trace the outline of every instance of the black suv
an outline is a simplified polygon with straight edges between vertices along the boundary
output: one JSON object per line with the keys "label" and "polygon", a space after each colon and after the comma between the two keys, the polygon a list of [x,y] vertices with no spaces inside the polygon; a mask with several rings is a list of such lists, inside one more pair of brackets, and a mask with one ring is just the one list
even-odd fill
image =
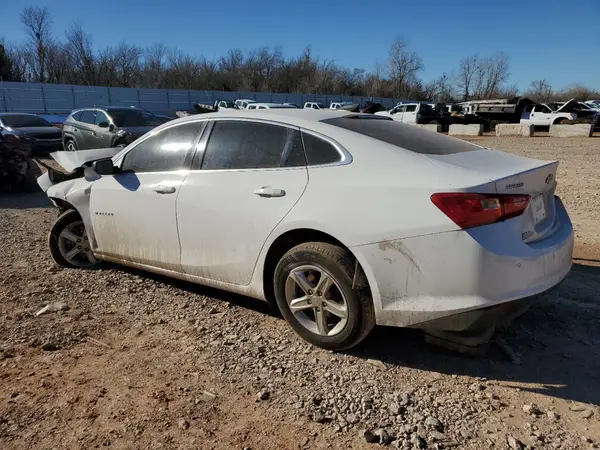
{"label": "black suv", "polygon": [[62,134],[62,141],[65,150],[70,151],[116,147],[124,147],[163,122],[151,113],[141,109],[130,107],[95,107],[76,110],[71,113],[63,125]]}

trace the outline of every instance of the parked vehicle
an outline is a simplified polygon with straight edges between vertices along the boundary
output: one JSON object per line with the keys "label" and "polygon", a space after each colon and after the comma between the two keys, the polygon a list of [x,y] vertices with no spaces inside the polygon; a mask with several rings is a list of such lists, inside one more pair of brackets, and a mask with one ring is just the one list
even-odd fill
{"label": "parked vehicle", "polygon": [[38,178],[39,184],[62,213],[50,231],[49,246],[54,262],[63,267],[91,268],[106,260],[270,301],[300,336],[315,345],[334,350],[346,349],[360,342],[376,324],[413,327],[434,331],[481,333],[524,311],[533,297],[559,283],[571,269],[574,230],[562,202],[555,195],[557,162],[541,161],[495,151],[379,116],[331,111],[281,110],[212,113],[181,118],[165,124],[116,153],[115,148],[53,155],[69,174],[52,170]]}
{"label": "parked vehicle", "polygon": [[573,100],[566,102],[543,104],[527,105],[523,111],[520,121],[521,124],[526,124],[530,125],[547,127],[557,124],[566,124],[575,121],[597,123],[597,114],[595,110],[588,108],[586,105]]}
{"label": "parked vehicle", "polygon": [[62,133],[62,141],[65,150],[70,151],[99,148],[118,147],[124,147],[132,142],[153,128],[161,124],[161,120],[149,112],[141,109],[128,107],[109,107],[99,108],[95,107],[76,110],[68,117],[63,126]]}
{"label": "parked vehicle", "polygon": [[271,103],[253,103],[248,105],[246,109],[250,110],[255,109],[297,109],[297,107],[292,105],[285,104]]}
{"label": "parked vehicle", "polygon": [[589,100],[585,102],[583,102],[594,108],[600,108],[600,100]]}
{"label": "parked vehicle", "polygon": [[324,105],[324,104],[316,102],[306,102],[303,108],[306,109],[324,110],[328,108]]}
{"label": "parked vehicle", "polygon": [[45,154],[62,149],[61,130],[57,127],[52,125],[45,119],[33,114],[15,113],[0,113],[0,140],[5,140],[12,141],[20,145],[19,147],[28,149],[32,155],[38,155]]}
{"label": "parked vehicle", "polygon": [[240,109],[247,109],[248,105],[249,105],[256,102],[255,100],[247,99],[236,99],[234,103],[237,108]]}
{"label": "parked vehicle", "polygon": [[495,130],[497,124],[504,123],[520,123],[524,109],[529,105],[535,105],[534,101],[525,97],[516,97],[512,99],[484,100],[480,100],[464,102],[457,104],[463,108],[464,114],[462,118],[463,123],[482,123],[486,129]]}
{"label": "parked vehicle", "polygon": [[375,103],[367,101],[361,110],[362,113],[374,114],[374,113],[388,110],[380,103]]}
{"label": "parked vehicle", "polygon": [[215,101],[214,109],[217,111],[230,110],[234,109],[238,109],[237,105],[233,102],[221,100],[219,101]]}
{"label": "parked vehicle", "polygon": [[433,108],[430,104],[422,102],[415,102],[413,103],[401,103],[389,111],[383,111],[375,112],[375,115],[389,117],[399,122],[410,124],[440,124],[445,129],[449,123],[449,114],[441,108]]}
{"label": "parked vehicle", "polygon": [[347,101],[349,102],[331,102],[329,108],[333,110],[340,109],[342,109],[350,107],[353,105],[357,105],[356,103]]}

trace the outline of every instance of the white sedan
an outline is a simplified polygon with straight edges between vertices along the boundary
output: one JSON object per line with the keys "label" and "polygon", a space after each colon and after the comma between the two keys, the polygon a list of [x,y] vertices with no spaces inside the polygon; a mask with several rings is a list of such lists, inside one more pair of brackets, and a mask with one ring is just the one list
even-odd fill
{"label": "white sedan", "polygon": [[476,145],[374,115],[291,109],[219,112],[180,118],[158,127],[116,154],[114,149],[54,153],[54,157],[71,173],[66,176],[50,170],[38,182],[62,213],[49,233],[50,251],[57,265],[87,269],[105,261],[139,268],[272,302],[301,337],[317,346],[338,351],[359,343],[376,324],[421,328],[433,333],[481,333],[522,311],[530,299],[559,283],[572,268],[573,228],[562,202],[555,195],[557,162],[540,161],[482,148]]}

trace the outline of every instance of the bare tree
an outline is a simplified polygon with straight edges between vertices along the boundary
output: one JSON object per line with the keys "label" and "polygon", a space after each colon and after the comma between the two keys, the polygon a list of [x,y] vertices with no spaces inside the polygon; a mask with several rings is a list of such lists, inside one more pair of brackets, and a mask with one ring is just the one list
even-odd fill
{"label": "bare tree", "polygon": [[459,71],[456,78],[457,88],[462,96],[463,101],[467,101],[471,99],[474,81],[476,74],[479,70],[479,65],[480,63],[478,54],[474,54],[461,60],[459,66]]}
{"label": "bare tree", "polygon": [[490,99],[498,95],[504,83],[508,78],[509,74],[509,63],[508,56],[502,52],[482,59],[478,59],[477,66],[474,77],[473,96],[478,99]]}
{"label": "bare tree", "polygon": [[387,68],[388,75],[394,86],[394,96],[399,97],[405,95],[410,91],[411,85],[416,79],[417,74],[424,69],[423,61],[416,52],[412,52],[408,50],[408,43],[401,38],[397,38],[390,48],[388,53]]}
{"label": "bare tree", "polygon": [[540,80],[534,80],[531,84],[529,90],[525,92],[524,96],[528,97],[537,102],[544,103],[550,101],[553,95],[553,90],[551,85],[544,79]]}
{"label": "bare tree", "polygon": [[76,70],[78,79],[80,79],[79,83],[90,85],[97,84],[97,62],[93,52],[91,35],[85,32],[80,24],[74,23],[66,34],[67,41],[66,45],[66,49],[71,59],[73,66]]}
{"label": "bare tree", "polygon": [[47,8],[31,7],[26,7],[21,12],[21,21],[29,38],[28,45],[31,53],[36,56],[31,58],[32,68],[36,82],[44,82],[46,78],[46,64],[48,49],[52,42],[52,36],[51,27],[53,20],[49,11]]}

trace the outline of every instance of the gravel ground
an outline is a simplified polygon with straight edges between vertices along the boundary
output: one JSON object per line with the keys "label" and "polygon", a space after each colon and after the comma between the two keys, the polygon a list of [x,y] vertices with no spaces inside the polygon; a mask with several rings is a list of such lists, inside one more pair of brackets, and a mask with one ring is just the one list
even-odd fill
{"label": "gravel ground", "polygon": [[[56,215],[42,195],[0,197],[0,448],[5,449],[88,449],[102,447],[129,449],[276,449],[377,448],[377,442],[392,448],[539,449],[599,448],[600,440],[600,268],[600,139],[501,138],[475,138],[476,143],[542,159],[560,159],[559,192],[570,212],[577,231],[575,265],[565,282],[544,296],[532,310],[500,333],[485,357],[468,357],[425,344],[417,331],[378,327],[362,345],[348,353],[335,354],[306,345],[260,301],[122,268],[88,271],[55,269],[46,248],[46,235]],[[36,316],[36,312],[49,303],[52,311]]]}

